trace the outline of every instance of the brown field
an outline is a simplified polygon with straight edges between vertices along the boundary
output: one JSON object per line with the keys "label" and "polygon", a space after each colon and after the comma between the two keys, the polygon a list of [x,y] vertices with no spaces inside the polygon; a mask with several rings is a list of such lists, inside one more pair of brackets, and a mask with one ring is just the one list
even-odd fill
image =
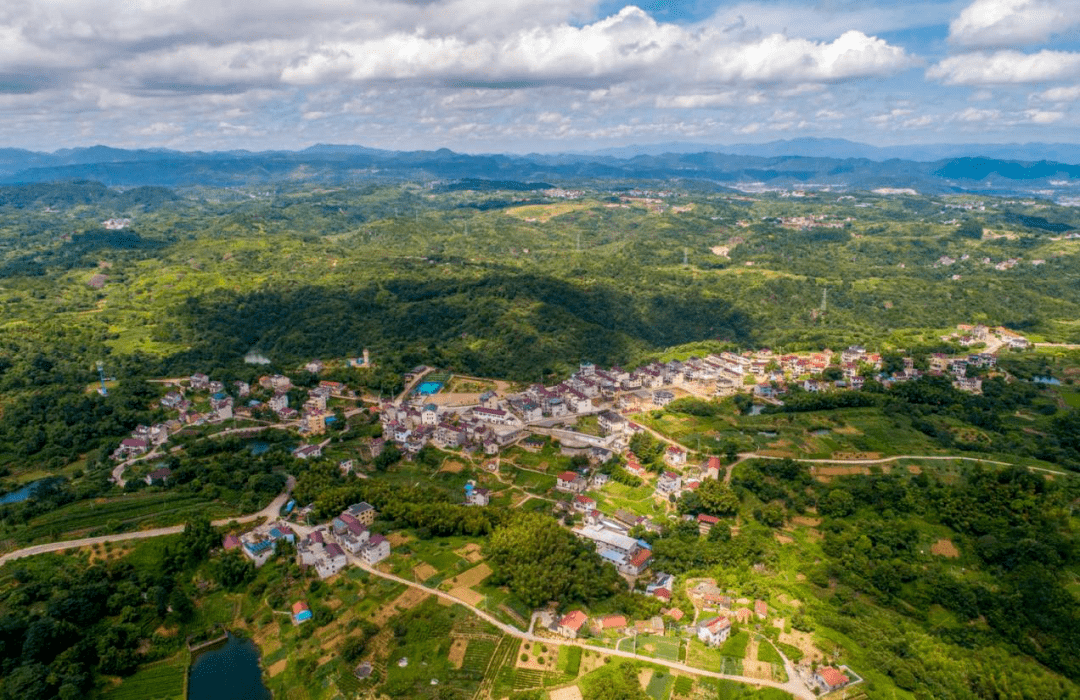
{"label": "brown field", "polygon": [[917,475],[922,474],[922,468],[917,465],[908,465],[907,468],[910,474]]}
{"label": "brown field", "polygon": [[791,537],[787,535],[782,534],[778,532],[774,532],[774,537],[781,545],[792,544],[795,540]]}
{"label": "brown field", "polygon": [[791,518],[791,522],[796,525],[811,527],[816,527],[821,524],[822,520],[821,518],[815,518],[803,516],[796,516]]}
{"label": "brown field", "polygon": [[399,532],[395,532],[387,535],[387,539],[394,548],[410,541],[413,539],[410,535]]}
{"label": "brown field", "polygon": [[844,426],[831,428],[834,433],[845,435],[863,435],[862,431],[850,425],[846,425]]}
{"label": "brown field", "polygon": [[287,666],[287,659],[282,659],[272,664],[268,669],[268,675],[271,677],[278,675],[284,671]]}
{"label": "brown field", "polygon": [[471,563],[475,563],[482,561],[483,557],[480,544],[474,543],[470,543],[464,547],[453,551],[457,554]]}
{"label": "brown field", "polygon": [[469,588],[461,587],[450,589],[449,594],[454,597],[470,605],[475,606],[479,605],[485,598],[485,596]]}
{"label": "brown field", "polygon": [[422,582],[430,578],[438,573],[438,569],[425,562],[413,568],[414,579],[419,582]]}
{"label": "brown field", "polygon": [[484,580],[491,575],[492,571],[486,563],[483,563],[454,577],[448,581],[449,587],[462,587],[469,588],[478,585]]}
{"label": "brown field", "polygon": [[583,696],[577,685],[574,685],[563,688],[556,689],[550,691],[549,696],[550,700],[582,700]]}
{"label": "brown field", "polygon": [[957,558],[961,555],[959,551],[951,540],[943,538],[938,540],[932,545],[931,550],[933,554],[950,558]]}
{"label": "brown field", "polygon": [[809,633],[793,630],[789,633],[781,632],[778,638],[781,643],[789,644],[798,648],[804,653],[804,661],[821,661],[825,658],[823,653],[816,646],[813,641],[813,635]]}
{"label": "brown field", "polygon": [[832,459],[842,460],[863,459],[877,459],[881,458],[881,454],[877,452],[834,452],[831,456]]}
{"label": "brown field", "polygon": [[457,637],[453,641],[448,654],[448,659],[455,669],[460,669],[462,668],[469,639]]}
{"label": "brown field", "polygon": [[866,475],[870,474],[870,467],[866,465],[834,466],[814,465],[811,472],[817,477],[825,477],[844,476],[858,474]]}
{"label": "brown field", "polygon": [[773,673],[772,664],[747,658],[743,660],[743,675],[756,679],[769,680],[773,680]]}
{"label": "brown field", "polygon": [[452,460],[446,460],[443,464],[439,471],[441,472],[454,473],[459,473],[465,469],[465,465],[460,462]]}
{"label": "brown field", "polygon": [[[553,672],[557,670],[557,662],[559,647],[556,645],[548,645],[548,652],[541,652],[539,643],[524,642],[521,647],[522,652],[528,654],[527,661],[521,661],[520,655],[517,657],[516,668],[529,670],[548,671]],[[544,663],[539,663],[539,658],[543,658]]]}
{"label": "brown field", "polygon": [[393,601],[385,605],[377,611],[370,621],[378,627],[384,627],[387,621],[402,611],[410,609],[418,605],[430,595],[422,590],[413,588],[409,588]]}
{"label": "brown field", "polygon": [[647,688],[653,674],[653,670],[647,668],[641,670],[638,675],[638,680],[641,685],[643,690]]}

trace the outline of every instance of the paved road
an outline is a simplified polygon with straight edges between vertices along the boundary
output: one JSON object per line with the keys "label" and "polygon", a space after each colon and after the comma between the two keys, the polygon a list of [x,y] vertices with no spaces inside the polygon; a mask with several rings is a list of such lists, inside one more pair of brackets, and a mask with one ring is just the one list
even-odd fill
{"label": "paved road", "polygon": [[448,601],[466,607],[473,613],[507,634],[526,641],[549,644],[572,645],[614,656],[656,664],[686,673],[720,679],[724,679],[757,686],[767,686],[777,688],[803,700],[813,700],[816,696],[799,681],[790,662],[786,663],[789,678],[787,682],[768,681],[739,675],[722,674],[677,662],[654,658],[614,649],[592,645],[576,640],[568,640],[536,635],[500,621],[491,615],[447,593],[373,568],[351,554],[347,555],[354,564],[373,575],[420,590]]}
{"label": "paved road", "polygon": [[[183,532],[185,524],[167,527],[72,540],[35,545],[10,552],[0,557],[0,566],[10,561],[43,553],[56,552],[110,542],[118,542],[151,538],[166,535],[178,534]],[[244,516],[219,520],[211,523],[215,526],[223,526],[231,522],[246,523],[262,518],[272,519],[277,518],[281,508],[287,501],[295,484],[295,479],[290,476],[285,491],[274,499],[268,506],[256,513]]]}

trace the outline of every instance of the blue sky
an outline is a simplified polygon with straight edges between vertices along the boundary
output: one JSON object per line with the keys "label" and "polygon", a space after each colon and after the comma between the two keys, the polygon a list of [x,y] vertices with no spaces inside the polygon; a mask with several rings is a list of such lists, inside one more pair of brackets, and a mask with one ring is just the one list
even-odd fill
{"label": "blue sky", "polygon": [[880,145],[973,142],[1080,142],[1080,0],[917,0],[899,5],[871,0],[780,1],[648,0],[632,4],[607,0],[243,0],[7,0],[0,9],[0,145],[45,150],[95,144],[192,150],[302,148],[315,143],[352,143],[391,149],[447,148],[468,152],[552,152],[678,141],[714,144],[757,142],[810,136],[839,137]]}

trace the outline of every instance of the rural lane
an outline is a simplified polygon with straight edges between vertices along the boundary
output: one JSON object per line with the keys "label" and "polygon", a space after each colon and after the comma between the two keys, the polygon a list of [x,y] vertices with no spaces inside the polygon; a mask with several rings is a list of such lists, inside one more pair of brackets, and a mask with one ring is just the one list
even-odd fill
{"label": "rural lane", "polygon": [[[144,539],[182,533],[185,525],[172,526],[131,532],[35,545],[10,552],[0,556],[0,566],[10,561],[39,554],[62,551],[100,544]],[[212,525],[216,527],[224,526],[231,522],[248,523],[264,517],[270,519],[277,518],[281,508],[288,501],[296,480],[290,476],[287,484],[286,491],[279,495],[265,508],[253,514],[214,521]]]}

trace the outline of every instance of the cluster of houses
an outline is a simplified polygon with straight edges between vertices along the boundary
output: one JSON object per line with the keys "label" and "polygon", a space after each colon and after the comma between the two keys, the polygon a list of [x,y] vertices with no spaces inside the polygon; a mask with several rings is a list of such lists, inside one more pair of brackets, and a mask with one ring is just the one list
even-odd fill
{"label": "cluster of houses", "polygon": [[361,502],[350,506],[325,526],[318,527],[299,540],[294,530],[286,523],[276,522],[261,526],[239,536],[230,534],[223,540],[223,547],[227,550],[238,549],[258,567],[266,563],[276,551],[278,543],[283,540],[295,544],[298,564],[303,567],[313,567],[320,578],[326,579],[342,571],[349,563],[347,552],[359,558],[368,565],[374,565],[391,556],[391,546],[389,540],[381,535],[371,533],[368,528],[374,521],[377,511],[369,504]]}
{"label": "cluster of houses", "polygon": [[225,537],[222,545],[226,551],[239,548],[242,553],[253,562],[256,567],[260,567],[268,561],[276,551],[279,542],[284,541],[295,544],[297,540],[296,533],[288,524],[281,522],[272,522],[258,527],[239,536],[231,534]]}
{"label": "cluster of houses", "polygon": [[405,455],[415,455],[429,443],[441,448],[460,448],[470,452],[480,451],[492,455],[523,437],[523,421],[509,412],[498,407],[498,402],[493,393],[483,395],[480,405],[462,408],[445,407],[430,403],[418,407],[406,404],[400,406],[388,401],[381,406],[380,414],[383,430],[383,440],[391,440]]}
{"label": "cluster of houses", "polygon": [[688,592],[697,607],[715,613],[698,621],[696,632],[698,639],[710,646],[722,645],[729,637],[732,624],[736,622],[746,624],[755,619],[763,621],[769,616],[768,605],[762,600],[755,600],[750,609],[751,601],[745,598],[734,599],[724,591],[717,587],[713,580],[701,581]]}

